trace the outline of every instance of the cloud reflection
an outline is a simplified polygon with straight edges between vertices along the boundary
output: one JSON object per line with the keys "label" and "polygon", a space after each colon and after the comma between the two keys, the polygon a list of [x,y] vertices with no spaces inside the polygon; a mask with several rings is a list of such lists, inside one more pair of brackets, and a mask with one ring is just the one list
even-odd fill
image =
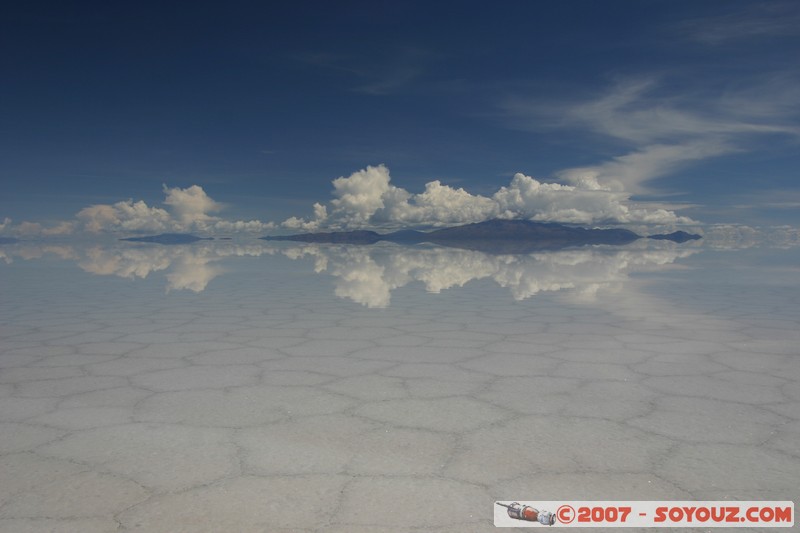
{"label": "cloud reflection", "polygon": [[582,301],[593,301],[601,290],[619,290],[631,273],[666,268],[677,260],[696,253],[698,249],[681,249],[673,246],[651,249],[645,247],[618,249],[588,248],[518,255],[489,255],[481,252],[444,248],[420,248],[389,246],[364,247],[303,244],[277,250],[293,260],[310,259],[314,261],[316,273],[329,273],[335,280],[335,294],[370,308],[384,308],[390,304],[392,291],[413,282],[422,282],[429,293],[436,293],[455,287],[461,287],[474,280],[488,279],[509,290],[514,300],[525,300],[543,292],[568,291],[570,298]]}
{"label": "cloud reflection", "polygon": [[3,247],[0,251],[0,260],[11,264],[15,258],[26,260],[40,259],[48,255],[54,255],[62,259],[74,261],[83,271],[100,276],[115,276],[128,279],[144,279],[154,273],[164,271],[167,282],[166,291],[187,290],[199,293],[205,290],[210,282],[225,271],[219,263],[223,258],[239,256],[259,256],[266,252],[263,246],[212,243],[181,246],[142,245],[125,243],[108,246],[94,245],[86,248],[67,245],[57,246],[43,246],[35,244],[22,244]]}
{"label": "cloud reflection", "polygon": [[429,294],[467,285],[474,280],[489,280],[508,290],[515,300],[524,300],[541,293],[558,292],[575,301],[593,302],[600,292],[620,290],[632,273],[666,269],[680,259],[698,252],[699,248],[680,247],[668,244],[643,242],[622,248],[594,247],[522,254],[493,255],[471,250],[425,246],[375,245],[371,246],[302,244],[241,244],[206,241],[189,245],[167,246],[147,244],[119,243],[109,246],[93,245],[89,247],[18,245],[3,247],[1,259],[8,263],[15,259],[38,259],[50,254],[75,262],[84,272],[104,276],[115,276],[127,279],[143,279],[155,273],[164,273],[167,291],[187,290],[197,293],[204,291],[212,280],[225,272],[221,262],[225,258],[246,256],[279,255],[298,261],[313,261],[315,273],[333,276],[335,296],[372,308],[389,307],[393,291],[412,283],[421,283]]}

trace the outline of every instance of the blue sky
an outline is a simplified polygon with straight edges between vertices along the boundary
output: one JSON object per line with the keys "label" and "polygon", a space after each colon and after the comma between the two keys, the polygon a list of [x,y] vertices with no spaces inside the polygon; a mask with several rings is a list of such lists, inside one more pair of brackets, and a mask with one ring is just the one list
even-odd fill
{"label": "blue sky", "polygon": [[30,2],[2,8],[0,15],[0,182],[0,219],[7,234],[28,220],[30,232],[198,230],[264,232],[275,229],[453,224],[497,215],[581,223],[690,223],[797,224],[800,201],[800,6],[797,2],[675,1],[562,1],[454,2],[398,2],[186,3]]}

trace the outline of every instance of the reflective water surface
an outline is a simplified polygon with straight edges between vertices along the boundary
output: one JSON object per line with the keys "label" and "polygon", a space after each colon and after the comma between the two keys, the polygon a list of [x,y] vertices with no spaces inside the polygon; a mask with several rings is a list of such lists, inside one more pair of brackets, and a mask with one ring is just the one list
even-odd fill
{"label": "reflective water surface", "polygon": [[701,246],[646,242],[620,248],[584,248],[526,255],[496,255],[432,247],[310,245],[205,241],[184,247],[121,243],[105,247],[19,244],[0,246],[0,531],[335,531],[490,531],[495,500],[615,499],[800,500],[800,271],[795,250],[712,251]]}

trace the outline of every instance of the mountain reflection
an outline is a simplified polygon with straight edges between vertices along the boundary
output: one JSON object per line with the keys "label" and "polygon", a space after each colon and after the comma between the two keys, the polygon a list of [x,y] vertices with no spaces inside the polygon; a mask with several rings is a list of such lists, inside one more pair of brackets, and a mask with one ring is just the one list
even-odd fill
{"label": "mountain reflection", "polygon": [[393,291],[414,282],[421,282],[428,293],[437,293],[450,288],[461,287],[473,280],[490,280],[509,291],[515,300],[525,300],[543,292],[565,291],[571,298],[591,302],[600,290],[619,290],[632,273],[664,269],[679,259],[696,253],[698,249],[656,244],[616,247],[589,247],[525,254],[490,255],[479,251],[449,248],[389,245],[370,246],[314,244],[245,244],[204,242],[190,245],[170,246],[121,243],[106,247],[94,245],[89,247],[17,245],[3,248],[0,259],[10,263],[16,258],[27,260],[37,259],[50,254],[76,263],[82,270],[96,275],[115,276],[130,279],[143,279],[156,272],[163,272],[167,282],[166,290],[204,291],[212,280],[226,271],[220,263],[225,258],[279,254],[293,260],[313,262],[315,273],[333,276],[336,296],[372,308],[389,307]]}
{"label": "mountain reflection", "polygon": [[568,290],[575,299],[592,301],[600,289],[619,289],[632,272],[662,269],[679,259],[696,253],[698,249],[680,249],[676,247],[619,249],[586,248],[518,255],[491,255],[476,251],[440,248],[338,246],[306,244],[275,250],[292,259],[308,258],[314,261],[316,273],[328,273],[335,278],[335,295],[372,308],[383,308],[390,304],[392,291],[414,281],[422,282],[429,293],[436,293],[454,287],[460,287],[473,280],[488,279],[509,290],[514,300],[524,300],[542,292]]}

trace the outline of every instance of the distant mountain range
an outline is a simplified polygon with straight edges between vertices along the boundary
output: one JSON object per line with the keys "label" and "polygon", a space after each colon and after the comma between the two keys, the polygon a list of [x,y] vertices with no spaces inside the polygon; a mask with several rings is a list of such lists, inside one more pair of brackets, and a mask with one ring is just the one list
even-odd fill
{"label": "distant mountain range", "polygon": [[[284,236],[268,236],[261,239],[275,241],[293,241],[319,243],[371,244],[384,241],[406,244],[432,243],[445,246],[482,251],[492,253],[527,253],[540,250],[549,250],[593,244],[622,245],[632,242],[643,237],[627,229],[590,229],[570,226],[554,223],[542,223],[523,220],[505,220],[495,219],[487,221],[426,232],[407,230],[384,234],[365,230],[323,233],[312,233]],[[699,239],[700,235],[693,235],[683,232],[676,232],[668,235],[654,235],[650,238],[680,242],[692,239]]]}
{"label": "distant mountain range", "polygon": [[676,231],[669,234],[662,234],[652,235],[647,238],[659,240],[670,240],[679,243],[685,242],[691,240],[698,240],[702,238],[701,236],[696,234],[692,234],[682,231]]}
{"label": "distant mountain range", "polygon": [[[624,245],[644,237],[625,229],[590,229],[554,223],[543,223],[521,220],[494,220],[424,232],[413,230],[403,230],[385,234],[364,230],[337,232],[311,233],[283,236],[267,236],[260,239],[272,241],[292,241],[316,243],[334,243],[368,245],[383,241],[405,244],[416,244],[427,243],[493,253],[526,253],[595,244]],[[215,240],[210,237],[204,238],[189,234],[165,233],[157,235],[124,238],[120,241],[151,243],[167,245],[189,244],[203,240]],[[675,241],[679,243],[702,238],[698,235],[677,231],[669,234],[650,235],[651,239]]]}
{"label": "distant mountain range", "polygon": [[119,239],[122,241],[154,243],[171,245],[174,244],[188,244],[203,240],[215,240],[212,238],[203,238],[188,234],[167,233],[158,235],[126,238]]}

